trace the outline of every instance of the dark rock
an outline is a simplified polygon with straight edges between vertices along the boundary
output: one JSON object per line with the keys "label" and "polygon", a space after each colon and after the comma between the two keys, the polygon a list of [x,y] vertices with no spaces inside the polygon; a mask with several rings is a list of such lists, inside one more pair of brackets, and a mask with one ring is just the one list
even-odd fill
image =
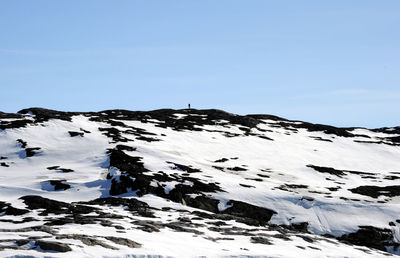
{"label": "dark rock", "polygon": [[9,203],[3,202],[0,201],[0,213],[3,213],[3,211],[5,215],[19,216],[25,214],[29,212],[29,210],[23,209],[19,209],[11,206]]}
{"label": "dark rock", "polygon": [[400,185],[395,185],[380,187],[379,186],[365,185],[366,186],[361,186],[351,189],[349,189],[350,191],[357,194],[369,196],[373,198],[377,198],[380,196],[385,196],[389,197],[400,196]]}
{"label": "dark rock", "polygon": [[309,136],[309,137],[319,141],[332,142],[332,140],[328,139],[320,138],[322,137]]}
{"label": "dark rock", "polygon": [[55,238],[58,239],[72,239],[79,240],[84,244],[90,246],[94,246],[96,245],[101,246],[105,248],[114,250],[118,250],[118,248],[116,248],[107,244],[103,241],[90,236],[83,235],[77,234],[62,234],[64,235],[59,235]]}
{"label": "dark rock", "polygon": [[235,171],[247,171],[247,169],[240,167],[233,167],[231,168],[227,168],[228,170]]}
{"label": "dark rock", "polygon": [[148,142],[161,141],[160,139],[150,137],[140,136],[134,139]]}
{"label": "dark rock", "polygon": [[85,132],[83,133],[88,133],[88,134],[92,132],[85,130],[81,128],[80,127],[80,131]]}
{"label": "dark rock", "polygon": [[48,241],[39,240],[35,242],[35,245],[39,247],[43,250],[49,251],[64,252],[68,252],[73,250],[66,244],[60,243],[58,242]]}
{"label": "dark rock", "polygon": [[22,239],[21,240],[17,240],[15,241],[17,245],[17,246],[21,246],[29,243],[30,241],[31,240]]}
{"label": "dark rock", "polygon": [[70,185],[65,183],[67,181],[63,180],[49,180],[50,184],[54,186],[54,190],[66,190],[70,188]]}
{"label": "dark rock", "polygon": [[248,185],[244,184],[239,184],[240,186],[248,188],[255,188],[255,186]]}
{"label": "dark rock", "polygon": [[328,167],[324,167],[312,165],[307,165],[307,167],[309,167],[321,173],[326,173],[334,175],[340,177],[342,177],[346,174],[343,171],[334,169],[335,168]]}
{"label": "dark rock", "polygon": [[221,158],[223,159],[219,159],[213,162],[220,163],[225,162],[229,160],[226,158]]}
{"label": "dark rock", "polygon": [[309,187],[307,185],[295,184],[285,184],[284,187],[287,188],[297,189],[301,188],[299,189],[305,189]]}
{"label": "dark rock", "polygon": [[113,140],[113,143],[122,142],[126,142],[131,141],[133,140],[130,140],[125,137],[121,136],[121,131],[116,128],[98,128],[100,132],[101,131],[105,135]]}
{"label": "dark rock", "polygon": [[52,167],[47,167],[48,170],[56,170],[66,173],[73,172],[75,171],[71,169],[61,168],[58,166],[50,166]]}
{"label": "dark rock", "polygon": [[183,171],[187,171],[185,172],[192,173],[201,172],[201,170],[194,168],[193,168],[190,166],[188,166],[172,162],[168,162],[166,163],[172,164],[174,165],[173,169],[177,169]]}
{"label": "dark rock", "polygon": [[69,133],[71,137],[75,137],[78,136],[83,137],[84,135],[84,133],[82,132],[68,131],[68,133]]}
{"label": "dark rock", "polygon": [[231,200],[227,202],[227,205],[231,205],[233,206],[228,208],[223,211],[223,213],[224,213],[240,217],[248,218],[256,220],[259,225],[266,225],[267,223],[271,218],[273,214],[276,214],[276,212],[272,210],[265,208],[252,205],[244,202],[232,200]]}
{"label": "dark rock", "polygon": [[136,151],[136,148],[130,146],[124,145],[119,144],[119,146],[118,144],[115,148],[118,150],[123,151],[132,151],[130,152]]}
{"label": "dark rock", "polygon": [[218,207],[219,201],[205,196],[198,196],[194,198],[186,197],[184,199],[185,201],[188,206],[200,209],[209,211],[214,213],[218,213],[219,212]]}
{"label": "dark rock", "polygon": [[252,236],[250,239],[251,242],[254,243],[269,245],[273,245],[272,244],[267,238],[263,237]]}
{"label": "dark rock", "polygon": [[400,179],[400,176],[399,176],[389,175],[391,176],[386,176],[382,179],[389,180],[396,180]]}
{"label": "dark rock", "polygon": [[42,149],[38,147],[33,147],[35,148],[27,148],[25,149],[26,153],[26,157],[31,157],[39,153],[35,151]]}
{"label": "dark rock", "polygon": [[104,238],[106,239],[120,245],[124,245],[129,247],[132,248],[140,248],[142,245],[134,241],[124,238],[118,237],[108,236]]}
{"label": "dark rock", "polygon": [[86,204],[95,205],[105,205],[105,204],[113,206],[125,206],[129,211],[133,211],[144,217],[154,217],[153,213],[147,203],[140,201],[134,198],[124,198],[108,197],[106,198],[100,198],[87,202],[86,203]]}
{"label": "dark rock", "polygon": [[339,240],[347,242],[353,244],[378,249],[386,252],[386,246],[392,243],[393,239],[393,232],[389,229],[383,229],[370,226],[360,226],[358,231],[356,232],[344,235],[338,238]]}
{"label": "dark rock", "polygon": [[26,148],[27,146],[27,142],[21,139],[20,139],[15,140],[19,143],[20,143],[21,147],[22,148]]}
{"label": "dark rock", "polygon": [[60,214],[84,214],[92,212],[96,210],[95,208],[82,205],[71,204],[50,199],[39,196],[33,195],[27,195],[29,196],[24,196],[19,199],[22,199],[29,209],[45,209],[40,215],[48,215],[49,213]]}

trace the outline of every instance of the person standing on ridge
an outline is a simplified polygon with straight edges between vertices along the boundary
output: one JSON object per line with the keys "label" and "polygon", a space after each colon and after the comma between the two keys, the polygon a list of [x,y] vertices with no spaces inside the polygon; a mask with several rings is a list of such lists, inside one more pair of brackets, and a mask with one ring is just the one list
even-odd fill
{"label": "person standing on ridge", "polygon": [[189,111],[190,110],[191,106],[189,102],[188,107]]}

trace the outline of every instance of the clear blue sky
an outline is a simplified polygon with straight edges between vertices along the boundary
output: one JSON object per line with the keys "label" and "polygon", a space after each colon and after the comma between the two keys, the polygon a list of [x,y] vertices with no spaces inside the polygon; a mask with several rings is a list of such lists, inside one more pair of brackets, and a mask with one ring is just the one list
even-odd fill
{"label": "clear blue sky", "polygon": [[148,110],[162,108],[185,108],[189,102],[196,108],[217,108],[240,114],[257,113],[274,114],[288,118],[342,126],[378,127],[400,125],[400,0],[291,1],[245,0],[196,0],[80,1],[2,0],[0,4],[0,111],[15,112],[23,108],[37,106],[68,111],[95,111],[118,108],[134,110]]}

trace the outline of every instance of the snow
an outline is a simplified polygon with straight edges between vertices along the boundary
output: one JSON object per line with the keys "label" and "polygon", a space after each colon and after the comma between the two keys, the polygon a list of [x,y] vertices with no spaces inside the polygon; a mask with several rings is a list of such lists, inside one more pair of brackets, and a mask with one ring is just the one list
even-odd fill
{"label": "snow", "polygon": [[[168,174],[184,173],[173,168],[170,162],[188,165],[201,170],[201,174],[193,172],[190,176],[206,182],[218,183],[225,192],[210,193],[212,197],[220,201],[218,207],[220,211],[228,209],[227,200],[238,200],[277,211],[269,223],[286,225],[307,221],[311,232],[318,235],[329,234],[337,236],[356,231],[361,224],[388,229],[388,223],[400,218],[400,198],[383,198],[377,199],[353,193],[347,190],[362,185],[398,185],[398,181],[383,180],[393,172],[400,171],[400,147],[383,144],[366,144],[353,142],[363,137],[347,138],[299,129],[297,133],[285,128],[275,127],[276,121],[267,120],[252,131],[274,140],[270,141],[256,136],[247,136],[236,125],[222,126],[226,121],[217,121],[215,125],[200,126],[203,131],[177,131],[156,126],[157,120],[149,120],[151,124],[128,120],[123,121],[126,125],[140,128],[158,135],[167,135],[160,141],[150,142],[135,140],[135,136],[122,133],[123,136],[134,141],[122,144],[137,148],[133,156],[140,156],[146,168],[153,172],[163,171]],[[0,167],[0,201],[5,201],[18,208],[26,208],[19,197],[26,195],[37,195],[56,200],[68,202],[86,201],[108,196],[109,183],[106,178],[107,173],[115,177],[122,173],[116,168],[107,168],[107,150],[117,145],[99,131],[98,127],[111,127],[106,123],[90,121],[85,115],[73,116],[72,122],[52,119],[39,126],[31,125],[21,128],[0,131],[0,156],[8,157],[5,162],[10,163],[10,167]],[[162,229],[155,234],[133,229],[127,222],[125,234],[95,224],[86,226],[67,224],[59,227],[59,234],[89,234],[103,236],[122,236],[141,243],[143,247],[133,251],[124,245],[117,251],[96,246],[75,247],[83,244],[77,240],[65,240],[75,246],[67,256],[61,253],[50,253],[55,257],[117,257],[168,257],[195,257],[199,255],[210,257],[268,257],[311,257],[330,256],[366,257],[367,253],[347,245],[322,240],[315,247],[322,250],[297,248],[305,243],[303,239],[293,237],[292,242],[274,238],[272,246],[249,242],[247,237],[235,236],[233,240],[210,241],[191,233],[177,232],[170,229]],[[306,165],[310,164],[342,170],[359,171],[378,174],[376,180],[350,174],[342,178],[318,172]],[[148,194],[138,199],[157,209],[167,207],[192,211],[196,209]],[[0,249],[0,256],[30,255],[43,258],[49,254],[28,250]],[[28,143],[27,147],[40,147],[40,155],[25,157],[17,139],[22,139]],[[72,187],[64,191],[54,191],[48,180],[65,180]],[[354,129],[351,133],[366,135],[376,139],[388,135],[364,129]],[[286,184],[306,185],[308,188],[298,188],[285,191],[277,188]],[[67,131],[80,131],[80,127],[90,132],[81,137],[70,137]],[[52,166],[73,169],[73,173],[62,173],[46,169]],[[0,232],[0,239],[22,238],[19,234]],[[166,221],[177,214],[159,211],[156,215]],[[166,182],[164,190],[167,195],[174,188],[177,182]],[[42,221],[24,222],[24,227],[42,225]],[[10,223],[0,222],[0,229],[12,228]],[[396,241],[400,240],[398,223],[394,230]],[[222,132],[240,134],[236,137],[226,137]],[[220,234],[205,231],[206,236],[215,237]],[[247,170],[233,171],[226,168],[241,167]],[[371,251],[371,257],[382,256],[380,252]],[[333,142],[319,141],[310,137],[320,137]],[[341,186],[339,190],[329,192],[327,188]],[[116,209],[116,213],[133,216],[120,209]],[[222,158],[228,158],[227,162],[219,163],[213,162]],[[187,115],[176,113],[175,117],[180,120]],[[330,199],[324,194],[313,194],[312,191],[329,193]],[[213,166],[224,166],[224,171],[213,168]],[[253,181],[248,178],[259,178],[263,181]],[[132,192],[122,196],[137,196]],[[104,240],[108,245],[116,246],[112,242]],[[250,185],[254,188],[243,187],[239,184]],[[256,174],[262,174],[269,177],[260,177]],[[11,216],[0,216],[2,220]],[[31,232],[29,236],[41,233]],[[340,197],[359,201],[345,200]],[[1,119],[8,122],[13,119]],[[386,199],[385,203],[377,202]]]}

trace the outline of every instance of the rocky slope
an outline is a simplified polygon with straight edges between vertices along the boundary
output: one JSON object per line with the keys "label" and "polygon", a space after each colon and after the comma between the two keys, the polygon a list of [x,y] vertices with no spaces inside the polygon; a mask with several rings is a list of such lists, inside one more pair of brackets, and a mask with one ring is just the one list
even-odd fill
{"label": "rocky slope", "polygon": [[173,110],[167,109],[144,112],[120,110],[80,113],[31,108],[12,114],[0,112],[0,256],[71,257],[136,257],[142,255],[158,257],[239,256],[297,257],[301,256],[370,257],[400,255],[400,127],[368,130],[363,128],[341,128],[289,120],[269,115],[255,115],[239,116],[219,110]]}

